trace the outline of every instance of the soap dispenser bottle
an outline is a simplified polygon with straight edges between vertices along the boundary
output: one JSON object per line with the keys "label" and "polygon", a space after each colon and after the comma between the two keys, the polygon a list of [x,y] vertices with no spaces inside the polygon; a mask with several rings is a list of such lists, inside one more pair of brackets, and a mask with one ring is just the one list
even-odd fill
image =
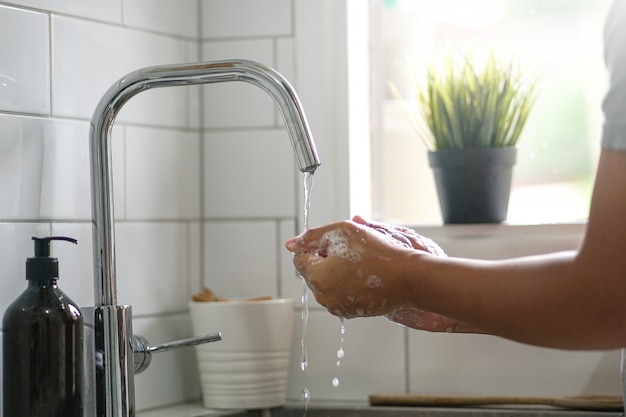
{"label": "soap dispenser bottle", "polygon": [[58,274],[58,259],[50,256],[50,244],[54,239],[78,243],[75,239],[63,237],[34,238],[35,256],[26,260],[27,289],[5,310],[2,324],[3,332],[3,417],[83,417],[83,321],[79,307],[57,286]]}

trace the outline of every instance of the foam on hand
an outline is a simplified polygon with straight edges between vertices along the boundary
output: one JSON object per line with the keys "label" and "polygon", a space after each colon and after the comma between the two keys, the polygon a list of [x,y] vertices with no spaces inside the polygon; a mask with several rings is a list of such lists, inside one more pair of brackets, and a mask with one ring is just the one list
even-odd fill
{"label": "foam on hand", "polygon": [[348,237],[341,229],[333,229],[335,230],[330,230],[323,234],[320,240],[320,245],[323,249],[317,252],[319,255],[324,257],[329,255],[341,258],[355,263],[361,261],[361,252],[358,248],[350,247]]}
{"label": "foam on hand", "polygon": [[383,287],[383,283],[381,279],[377,276],[375,275],[371,275],[367,278],[366,285],[367,287],[372,288],[379,288]]}

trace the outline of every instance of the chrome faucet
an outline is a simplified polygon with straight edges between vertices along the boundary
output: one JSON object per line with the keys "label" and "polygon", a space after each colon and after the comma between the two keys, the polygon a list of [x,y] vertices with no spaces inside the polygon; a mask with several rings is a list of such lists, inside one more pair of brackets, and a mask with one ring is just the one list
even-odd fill
{"label": "chrome faucet", "polygon": [[111,137],[112,126],[119,111],[128,100],[137,94],[150,88],[214,83],[232,81],[242,81],[256,85],[269,94],[278,105],[290,137],[300,171],[313,173],[320,164],[308,123],[297,95],[287,80],[274,70],[257,62],[242,60],[230,60],[195,64],[150,67],[131,72],[114,84],[103,96],[97,106],[91,121],[90,134],[92,197],[95,306],[82,309],[85,319],[86,360],[85,381],[85,417],[131,417],[135,414],[134,391],[134,374],[143,370],[149,364],[151,353],[178,347],[220,340],[219,333],[151,347],[143,337],[133,335],[131,306],[117,304],[115,262],[114,215]]}

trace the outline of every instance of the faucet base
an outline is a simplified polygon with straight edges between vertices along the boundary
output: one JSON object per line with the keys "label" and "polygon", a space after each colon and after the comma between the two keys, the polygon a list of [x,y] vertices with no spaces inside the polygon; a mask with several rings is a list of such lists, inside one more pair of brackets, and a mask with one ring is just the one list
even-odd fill
{"label": "faucet base", "polygon": [[[81,309],[84,317],[84,333],[85,371],[84,378],[85,390],[84,408],[86,416],[103,417],[113,416],[122,417],[135,417],[134,392],[133,352],[130,342],[132,334],[132,308],[128,305],[106,305],[108,306],[85,307]],[[104,397],[95,393],[105,393]]]}

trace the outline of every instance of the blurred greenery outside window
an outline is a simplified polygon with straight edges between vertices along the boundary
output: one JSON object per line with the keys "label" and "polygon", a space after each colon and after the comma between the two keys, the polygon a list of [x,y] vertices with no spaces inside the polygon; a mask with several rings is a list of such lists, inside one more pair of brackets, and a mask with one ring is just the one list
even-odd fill
{"label": "blurred greenery outside window", "polygon": [[411,125],[399,102],[395,100],[388,86],[390,81],[400,88],[407,105],[418,111],[412,96],[412,88],[406,77],[407,66],[420,70],[429,62],[440,59],[444,51],[471,48],[478,53],[494,48],[498,56],[515,59],[537,77],[538,92],[537,99],[518,144],[518,160],[514,169],[513,190],[510,198],[508,222],[515,224],[536,224],[583,221],[587,216],[599,150],[602,120],[601,104],[607,86],[607,76],[603,56],[603,24],[611,0],[370,0],[370,42],[372,162],[372,216],[377,219],[407,224],[434,224],[442,222],[433,177],[427,158],[427,150]]}

